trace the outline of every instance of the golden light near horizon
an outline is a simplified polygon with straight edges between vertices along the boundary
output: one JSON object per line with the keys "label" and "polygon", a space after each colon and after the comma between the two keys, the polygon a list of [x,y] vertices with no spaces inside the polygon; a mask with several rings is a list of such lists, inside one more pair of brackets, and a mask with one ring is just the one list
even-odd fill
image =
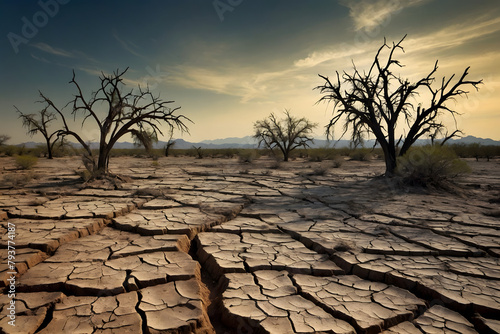
{"label": "golden light near horizon", "polygon": [[[440,60],[436,80],[458,74],[471,65],[470,78],[485,80],[478,93],[472,90],[467,98],[459,98],[453,106],[461,115],[455,120],[466,135],[500,140],[499,84],[500,70],[497,60],[500,29],[500,10],[493,0],[473,5],[466,1],[455,1],[453,8],[432,0],[417,0],[405,2],[369,1],[343,1],[320,1],[314,6],[277,1],[273,3],[243,1],[231,11],[216,11],[210,2],[193,7],[181,3],[157,5],[152,9],[135,5],[133,17],[128,3],[119,8],[97,3],[85,8],[72,1],[59,6],[56,14],[30,38],[28,43],[17,45],[17,54],[8,39],[3,40],[1,71],[6,74],[0,88],[4,95],[0,103],[3,122],[0,126],[0,132],[10,136],[13,144],[31,140],[22,132],[12,104],[27,112],[36,112],[39,89],[63,106],[74,93],[68,83],[74,68],[88,94],[97,88],[99,74],[130,67],[125,80],[127,89],[148,85],[165,99],[173,100],[195,123],[190,126],[190,133],[182,135],[184,139],[194,142],[210,139],[251,135],[253,122],[276,110],[290,109],[295,115],[307,117],[320,125],[314,135],[324,137],[324,127],[331,118],[332,107],[316,103],[321,96],[313,88],[322,83],[317,74],[333,76],[336,71],[350,71],[354,62],[359,69],[370,65],[376,51],[386,38],[388,44],[408,34],[403,44],[405,51],[397,57],[402,63],[401,76],[416,80],[431,69],[435,61]],[[13,5],[4,3],[5,11],[13,13],[5,18],[5,35],[11,32],[22,37],[23,23],[44,9],[34,4]],[[113,9],[131,20],[116,20],[111,28],[106,23]],[[87,28],[84,17],[89,10],[96,18],[94,26]],[[417,103],[428,103],[423,94]],[[454,128],[454,119],[443,119]],[[85,34],[77,28],[86,26]]]}

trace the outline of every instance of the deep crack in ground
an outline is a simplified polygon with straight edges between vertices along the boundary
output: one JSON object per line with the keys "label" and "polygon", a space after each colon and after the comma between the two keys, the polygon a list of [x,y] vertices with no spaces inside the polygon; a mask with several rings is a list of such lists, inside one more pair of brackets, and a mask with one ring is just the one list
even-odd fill
{"label": "deep crack in ground", "polygon": [[[482,185],[468,190],[467,198],[439,192],[400,192],[383,180],[371,178],[375,171],[384,169],[382,162],[347,162],[340,168],[315,175],[315,163],[294,160],[276,169],[268,169],[273,163],[265,158],[248,165],[234,160],[165,158],[154,168],[137,159],[116,158],[112,170],[133,177],[119,189],[72,189],[74,175],[58,167],[59,161],[43,161],[44,171],[49,173],[22,189],[1,189],[0,210],[6,219],[1,223],[3,251],[6,255],[6,222],[16,223],[18,248],[17,265],[19,287],[17,320],[27,332],[99,332],[161,333],[187,331],[196,333],[307,332],[364,333],[428,333],[450,329],[460,333],[500,332],[500,220],[490,214],[496,206],[488,200],[500,182],[498,161],[479,163],[473,183]],[[3,294],[0,327],[6,331],[8,297]],[[43,197],[44,193],[55,195],[58,184],[62,185],[59,196]],[[61,291],[49,292],[44,288],[62,286]],[[7,158],[0,158],[3,165],[13,163]],[[0,273],[5,285],[5,267]],[[75,162],[62,159],[68,166]]]}

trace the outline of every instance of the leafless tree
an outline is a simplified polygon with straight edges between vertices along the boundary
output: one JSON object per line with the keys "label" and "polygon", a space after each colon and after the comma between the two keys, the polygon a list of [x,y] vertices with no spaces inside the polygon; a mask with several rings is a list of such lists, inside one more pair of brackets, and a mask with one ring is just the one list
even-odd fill
{"label": "leafless tree", "polygon": [[[167,125],[170,132],[176,128],[183,132],[189,130],[185,123],[190,120],[183,115],[176,114],[180,107],[171,108],[167,106],[175,101],[165,101],[154,95],[148,88],[144,90],[139,87],[137,92],[131,91],[123,92],[123,76],[129,68],[121,72],[118,70],[111,75],[101,74],[100,79],[100,87],[87,98],[84,95],[80,86],[75,79],[75,71],[70,82],[76,87],[76,96],[65,106],[72,106],[71,114],[75,117],[79,114],[83,115],[82,128],[89,119],[94,121],[100,133],[98,154],[96,158],[89,144],[76,132],[70,128],[62,109],[58,108],[50,99],[40,92],[42,98],[48,106],[54,109],[61,118],[64,127],[58,131],[58,136],[73,136],[85,150],[87,165],[95,178],[108,174],[109,157],[111,150],[118,140],[129,133],[146,147],[150,147],[153,138],[157,138],[158,134],[163,134],[159,126]],[[104,115],[100,116],[99,110],[104,104],[105,108]]]}
{"label": "leafless tree", "polygon": [[[454,117],[460,114],[449,107],[446,103],[460,96],[464,96],[469,93],[464,87],[468,86],[477,89],[482,80],[476,81],[465,79],[469,73],[469,66],[465,69],[461,76],[455,81],[455,74],[448,78],[443,77],[440,83],[434,88],[435,74],[438,68],[437,61],[428,75],[413,83],[394,74],[393,67],[404,66],[394,57],[394,53],[399,50],[405,52],[401,44],[406,36],[397,43],[393,43],[391,47],[385,42],[378,50],[374,60],[368,72],[360,72],[354,64],[352,73],[343,72],[342,76],[336,71],[336,77],[333,81],[328,76],[318,75],[326,82],[317,88],[323,96],[318,102],[325,101],[334,103],[333,116],[326,128],[327,135],[331,136],[334,126],[344,119],[344,130],[343,135],[352,129],[351,138],[353,142],[359,142],[368,134],[373,134],[384,152],[386,167],[386,176],[393,175],[397,161],[397,156],[404,155],[417,140],[426,134],[434,137],[446,128],[440,119],[445,112]],[[430,99],[425,108],[423,103],[415,107],[414,100],[422,91],[430,93]],[[460,130],[456,130],[445,137],[443,142],[459,134]],[[398,139],[396,132],[398,126],[404,126],[404,132]],[[386,49],[390,50],[387,59],[383,61],[381,54]]]}
{"label": "leafless tree", "polygon": [[168,157],[171,149],[175,146],[176,142],[173,138],[173,132],[170,132],[169,138],[166,144],[165,145],[164,150],[165,148],[165,156]]}
{"label": "leafless tree", "polygon": [[20,114],[19,118],[21,118],[23,125],[27,130],[27,134],[32,137],[38,133],[42,134],[46,142],[48,159],[53,159],[53,150],[54,146],[58,140],[63,138],[57,136],[59,130],[55,130],[51,134],[48,128],[49,128],[49,124],[53,121],[57,119],[56,114],[48,110],[49,106],[47,106],[41,110],[38,114],[23,114],[18,108],[14,106],[15,110]]}
{"label": "leafless tree", "polygon": [[10,136],[6,135],[0,135],[0,146],[3,146],[9,139],[10,141]]}
{"label": "leafless tree", "polygon": [[263,144],[271,150],[277,147],[283,153],[284,161],[288,161],[290,152],[299,147],[309,147],[308,142],[313,142],[313,138],[311,136],[313,129],[318,125],[315,123],[311,123],[307,118],[298,118],[291,115],[288,110],[285,110],[285,119],[277,119],[274,113],[271,113],[266,119],[255,122],[254,127],[255,132],[254,137],[259,140],[259,147]]}

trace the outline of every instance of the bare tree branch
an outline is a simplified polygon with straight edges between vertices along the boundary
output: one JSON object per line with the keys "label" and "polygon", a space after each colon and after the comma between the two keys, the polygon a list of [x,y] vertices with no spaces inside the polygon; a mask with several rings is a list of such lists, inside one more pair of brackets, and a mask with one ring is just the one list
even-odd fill
{"label": "bare tree branch", "polygon": [[[23,114],[15,105],[14,107],[17,113],[19,113],[19,118],[21,118],[23,126],[27,129],[27,134],[32,137],[38,133],[42,134],[46,142],[47,150],[47,155],[49,159],[53,159],[53,150],[54,144],[59,140],[58,129],[49,134],[49,124],[57,119],[56,114],[50,111],[49,110],[50,105],[46,105],[43,109],[38,112],[38,114]],[[54,136],[57,139],[52,140]],[[42,100],[37,102],[43,102]]]}
{"label": "bare tree branch", "polygon": [[[406,35],[400,41],[388,46],[385,39],[383,45],[378,49],[368,73],[361,73],[354,64],[352,74],[343,71],[342,77],[336,72],[336,79],[333,83],[328,77],[318,74],[325,84],[317,87],[322,95],[318,102],[333,102],[333,115],[326,129],[327,137],[331,136],[336,125],[343,121],[343,132],[341,137],[351,130],[351,140],[355,143],[361,142],[366,135],[373,134],[377,142],[383,150],[386,162],[386,175],[392,175],[396,166],[397,149],[402,142],[398,155],[404,155],[415,141],[424,136],[441,133],[445,126],[440,119],[443,113],[448,113],[454,117],[459,113],[447,106],[447,102],[461,96],[466,96],[469,92],[463,88],[471,85],[477,90],[482,81],[467,80],[468,66],[458,80],[453,74],[449,79],[442,78],[439,88],[434,88],[435,74],[438,68],[437,60],[431,71],[424,77],[413,83],[394,74],[393,67],[400,67],[404,66],[394,57],[397,51],[404,51],[402,44]],[[416,110],[412,100],[417,97],[422,90],[427,91],[431,94],[430,104],[426,109],[419,105]],[[405,136],[400,136],[397,141],[396,132],[398,125],[402,122],[406,123],[408,129]],[[445,141],[461,133],[458,129],[446,135]],[[385,49],[390,49],[384,62],[382,56]]]}
{"label": "bare tree branch", "polygon": [[317,125],[316,123],[312,123],[305,118],[298,118],[294,117],[290,114],[289,110],[285,110],[285,119],[277,119],[273,112],[266,119],[255,122],[254,127],[255,132],[254,137],[259,140],[258,145],[263,145],[272,150],[277,147],[283,153],[284,161],[288,161],[290,152],[299,147],[309,147],[309,142],[313,142],[312,131]]}
{"label": "bare tree branch", "polygon": [[[74,72],[70,83],[76,87],[77,93],[74,97],[65,107],[71,106],[71,113],[76,121],[77,114],[82,114],[83,118],[81,126],[85,126],[87,121],[91,119],[100,132],[98,157],[96,157],[89,144],[84,141],[80,134],[70,128],[63,112],[48,98],[40,92],[43,101],[47,105],[45,109],[52,108],[62,121],[62,128],[56,132],[57,137],[72,136],[80,143],[85,150],[88,163],[92,165],[92,171],[97,176],[107,174],[110,151],[119,139],[128,134],[140,141],[147,148],[151,148],[152,142],[163,134],[162,127],[166,125],[171,133],[175,128],[183,132],[188,132],[187,122],[192,121],[183,115],[176,114],[180,107],[170,108],[169,105],[175,101],[162,101],[159,96],[154,96],[148,89],[144,90],[139,87],[138,92],[131,91],[123,93],[123,77],[128,68],[123,71],[116,70],[112,75],[101,74],[99,90],[91,93],[89,98],[85,97]],[[108,108],[104,116],[99,115],[98,110],[103,104]]]}

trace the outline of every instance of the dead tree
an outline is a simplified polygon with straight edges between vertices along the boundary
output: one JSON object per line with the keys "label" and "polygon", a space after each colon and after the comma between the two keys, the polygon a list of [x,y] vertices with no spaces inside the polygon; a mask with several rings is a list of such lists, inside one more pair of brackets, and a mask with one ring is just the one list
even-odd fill
{"label": "dead tree", "polygon": [[19,118],[21,118],[23,125],[27,130],[27,134],[32,137],[38,133],[42,134],[46,142],[48,159],[53,159],[53,149],[57,141],[62,138],[58,136],[58,129],[50,133],[48,127],[51,122],[57,119],[56,114],[48,110],[49,106],[47,106],[40,111],[38,115],[36,114],[23,114],[18,108],[14,106],[17,112],[20,114]]}
{"label": "dead tree", "polygon": [[[327,136],[331,136],[335,125],[344,120],[343,135],[352,129],[351,140],[359,143],[367,134],[373,134],[384,153],[386,168],[385,176],[393,175],[397,161],[397,157],[405,154],[408,150],[418,139],[427,134],[436,134],[443,130],[445,126],[440,119],[443,113],[449,113],[454,119],[459,113],[447,106],[447,102],[459,96],[464,96],[470,93],[463,88],[470,85],[477,90],[483,80],[475,81],[467,80],[468,66],[461,76],[453,82],[454,75],[447,79],[443,77],[440,84],[435,88],[433,84],[435,80],[434,76],[438,68],[437,61],[428,75],[414,83],[395,75],[392,68],[404,66],[394,57],[394,53],[399,50],[405,52],[401,44],[406,37],[390,46],[385,43],[378,49],[374,60],[368,72],[360,72],[354,64],[352,73],[343,72],[342,76],[336,71],[336,77],[333,81],[328,76],[318,75],[326,82],[322,85],[317,87],[323,95],[319,101],[333,102],[333,116],[326,128]],[[423,103],[416,107],[412,101],[422,91],[430,92],[430,99],[424,108]],[[404,133],[397,138],[396,127],[405,125]],[[389,54],[386,60],[381,59],[381,52],[389,48]],[[460,131],[453,131],[444,141],[458,135]]]}
{"label": "dead tree", "polygon": [[165,152],[164,150],[165,157],[168,157],[171,149],[175,146],[176,142],[173,138],[173,132],[171,132],[168,140],[164,147]]}
{"label": "dead tree", "polygon": [[10,140],[10,136],[6,135],[0,135],[0,146],[3,146],[6,142]]}
{"label": "dead tree", "polygon": [[[58,131],[58,136],[73,136],[84,149],[93,177],[99,177],[109,173],[108,168],[110,151],[119,139],[128,134],[141,142],[146,147],[150,146],[153,138],[157,138],[158,134],[164,135],[159,126],[166,125],[171,132],[176,128],[183,132],[189,130],[185,123],[190,120],[183,115],[176,114],[180,107],[171,108],[167,106],[175,101],[165,101],[153,95],[149,89],[143,90],[140,86],[137,91],[123,92],[123,76],[128,68],[121,72],[117,71],[110,75],[102,74],[100,78],[100,86],[98,90],[90,94],[89,98],[85,98],[80,86],[75,79],[75,71],[70,82],[76,87],[76,96],[66,105],[72,107],[71,113],[75,118],[79,114],[83,115],[82,128],[89,119],[93,120],[99,131],[99,149],[96,157],[88,143],[76,132],[70,128],[62,110],[55,105],[51,100],[40,92],[43,101],[60,115],[64,127]],[[105,105],[105,113],[100,118],[98,109]]]}
{"label": "dead tree", "polygon": [[285,118],[280,120],[278,120],[273,112],[266,119],[255,122],[254,127],[255,133],[253,137],[260,141],[258,142],[259,147],[263,144],[268,148],[272,150],[277,147],[282,152],[284,161],[289,161],[289,156],[291,151],[299,147],[308,147],[309,142],[313,142],[313,138],[311,136],[313,129],[318,126],[316,123],[312,123],[305,118],[297,118],[291,115],[288,110],[285,110]]}

